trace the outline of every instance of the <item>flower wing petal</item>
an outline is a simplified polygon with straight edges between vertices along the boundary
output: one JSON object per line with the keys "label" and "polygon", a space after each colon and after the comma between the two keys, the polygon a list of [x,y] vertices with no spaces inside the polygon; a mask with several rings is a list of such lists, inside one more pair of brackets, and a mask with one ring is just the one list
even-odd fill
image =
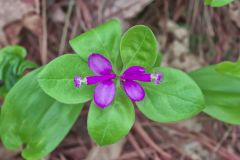
{"label": "flower wing petal", "polygon": [[145,96],[145,92],[143,88],[139,83],[132,81],[126,81],[124,82],[123,83],[123,87],[125,92],[129,98],[133,101],[139,101],[143,100]]}
{"label": "flower wing petal", "polygon": [[95,74],[100,75],[106,75],[111,73],[112,71],[112,65],[110,61],[106,58],[100,54],[94,53],[92,54],[88,57],[88,63],[89,67]]}
{"label": "flower wing petal", "polygon": [[130,75],[141,74],[145,73],[145,68],[140,66],[132,66],[130,67],[124,71],[123,75]]}
{"label": "flower wing petal", "polygon": [[96,86],[94,94],[94,98],[95,104],[101,108],[104,108],[112,103],[113,100],[116,92],[116,87],[115,83],[111,80],[109,80],[101,82]]}

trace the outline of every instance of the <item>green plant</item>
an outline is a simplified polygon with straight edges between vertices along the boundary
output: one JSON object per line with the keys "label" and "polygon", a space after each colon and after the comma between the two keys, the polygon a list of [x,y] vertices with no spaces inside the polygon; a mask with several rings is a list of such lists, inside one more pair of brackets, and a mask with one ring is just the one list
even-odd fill
{"label": "green plant", "polygon": [[[106,145],[114,143],[126,136],[134,123],[135,119],[135,114],[134,110],[138,108],[145,116],[154,121],[165,123],[171,123],[189,118],[197,114],[203,110],[212,116],[225,121],[239,124],[240,120],[235,114],[239,109],[239,98],[240,88],[235,86],[239,84],[239,69],[240,63],[233,63],[227,62],[218,65],[200,69],[189,74],[173,68],[160,66],[161,56],[156,39],[150,28],[142,25],[138,25],[131,28],[122,36],[121,25],[118,20],[110,20],[104,24],[87,32],[82,34],[70,41],[70,44],[77,54],[66,54],[55,59],[45,66],[30,73],[24,77],[11,89],[4,102],[0,119],[0,135],[3,142],[7,148],[14,149],[24,145],[22,155],[25,159],[39,159],[45,156],[53,150],[61,141],[71,128],[79,115],[85,102],[92,100],[89,109],[87,123],[89,133],[92,139],[99,145]],[[225,106],[233,105],[235,113],[230,111],[224,112]],[[224,99],[222,98],[227,97],[222,106],[215,101]],[[217,114],[210,108],[213,106],[220,112]],[[220,80],[219,84],[213,84],[216,79]],[[220,85],[226,83],[225,88]],[[229,86],[228,81],[232,82]],[[233,104],[230,100],[234,100]],[[135,103],[137,107],[133,107]],[[225,118],[229,116],[233,118]],[[207,85],[208,82],[212,84]]]}
{"label": "green plant", "polygon": [[16,46],[10,46],[0,49],[0,82],[1,80],[0,87],[0,97],[5,97],[7,93],[19,79],[23,76],[25,71],[28,69],[32,69],[37,67],[38,66],[30,61],[26,60],[25,59],[27,54],[26,49],[20,46],[14,45]]}
{"label": "green plant", "polygon": [[234,0],[204,0],[206,6],[207,5],[208,5],[212,7],[221,7],[227,5],[233,1]]}
{"label": "green plant", "polygon": [[202,90],[205,97],[205,108],[203,111],[209,115],[219,120],[229,123],[239,125],[240,123],[240,119],[239,115],[240,111],[240,61],[236,62],[223,62],[212,66],[204,67],[190,73],[190,75],[197,83]]}

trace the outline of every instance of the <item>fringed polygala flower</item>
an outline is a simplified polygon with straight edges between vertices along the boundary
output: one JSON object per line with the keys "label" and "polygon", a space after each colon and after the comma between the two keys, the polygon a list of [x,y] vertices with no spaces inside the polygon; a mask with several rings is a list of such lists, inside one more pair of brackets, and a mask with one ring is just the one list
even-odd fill
{"label": "fringed polygala flower", "polygon": [[[92,72],[96,74],[96,76],[88,76],[84,78],[80,76],[75,76],[74,79],[74,84],[76,88],[81,88],[82,84],[84,83],[87,85],[95,85],[96,83],[96,87],[94,93],[94,101],[96,105],[102,108],[104,108],[112,103],[113,100],[116,92],[116,85],[114,82],[115,77],[116,79],[116,75],[112,70],[112,65],[110,61],[106,58],[100,54],[94,53],[88,57],[88,65]],[[145,93],[145,92],[142,86],[137,82],[136,81],[146,82],[150,82],[154,81],[157,84],[159,84],[162,78],[162,74],[160,73],[148,74],[150,73],[145,73],[145,68],[144,68],[140,66],[131,66],[133,67],[129,67],[120,77],[120,80],[126,94],[132,101],[140,101],[144,99]]]}
{"label": "fringed polygala flower", "polygon": [[92,72],[96,74],[96,76],[88,76],[84,78],[83,78],[79,76],[75,76],[74,81],[75,87],[80,88],[83,82],[84,83],[88,85],[92,85],[96,84],[97,85],[94,92],[94,100],[96,104],[97,105],[102,108],[106,107],[106,106],[110,105],[114,98],[114,96],[116,92],[116,85],[113,80],[116,76],[117,75],[112,72],[112,66],[110,61],[106,58],[100,54],[92,53],[88,58],[88,65]]}
{"label": "fringed polygala flower", "polygon": [[125,92],[129,98],[133,101],[139,101],[143,100],[145,96],[145,92],[142,86],[137,82],[136,81],[146,82],[150,82],[154,81],[156,85],[157,84],[160,84],[160,82],[162,78],[163,77],[161,73],[157,73],[157,72],[153,74],[145,73],[145,68],[144,68],[140,66],[133,66],[131,67],[130,67],[126,70],[124,72],[120,77],[121,78],[121,82],[123,86]]}

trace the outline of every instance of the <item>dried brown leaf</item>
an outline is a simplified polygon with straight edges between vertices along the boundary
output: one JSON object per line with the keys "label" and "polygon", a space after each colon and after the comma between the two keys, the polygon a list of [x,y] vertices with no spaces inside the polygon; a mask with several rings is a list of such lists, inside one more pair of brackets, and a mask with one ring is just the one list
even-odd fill
{"label": "dried brown leaf", "polygon": [[123,19],[124,18],[127,19],[135,17],[138,13],[142,11],[146,6],[150,4],[153,0],[111,0],[112,2],[109,1],[110,4],[111,2],[111,5],[107,7],[107,8],[104,13],[104,17],[110,17],[112,15],[121,15]]}
{"label": "dried brown leaf", "polygon": [[0,13],[0,43],[6,43],[6,40],[3,29],[4,27],[5,26],[11,22],[21,19],[23,16],[25,14],[34,10],[32,6],[25,3],[20,0],[1,0],[0,3],[1,8]]}

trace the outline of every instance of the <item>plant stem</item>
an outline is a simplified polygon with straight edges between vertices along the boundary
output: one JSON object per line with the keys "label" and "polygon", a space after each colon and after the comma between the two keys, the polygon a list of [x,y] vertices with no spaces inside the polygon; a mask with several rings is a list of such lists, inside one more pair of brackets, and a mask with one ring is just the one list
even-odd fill
{"label": "plant stem", "polygon": [[75,3],[75,0],[70,0],[69,2],[67,14],[65,20],[65,22],[62,35],[59,48],[58,53],[60,55],[62,55],[65,49],[65,45],[67,34],[68,29],[70,22],[70,18],[72,13],[73,7]]}

